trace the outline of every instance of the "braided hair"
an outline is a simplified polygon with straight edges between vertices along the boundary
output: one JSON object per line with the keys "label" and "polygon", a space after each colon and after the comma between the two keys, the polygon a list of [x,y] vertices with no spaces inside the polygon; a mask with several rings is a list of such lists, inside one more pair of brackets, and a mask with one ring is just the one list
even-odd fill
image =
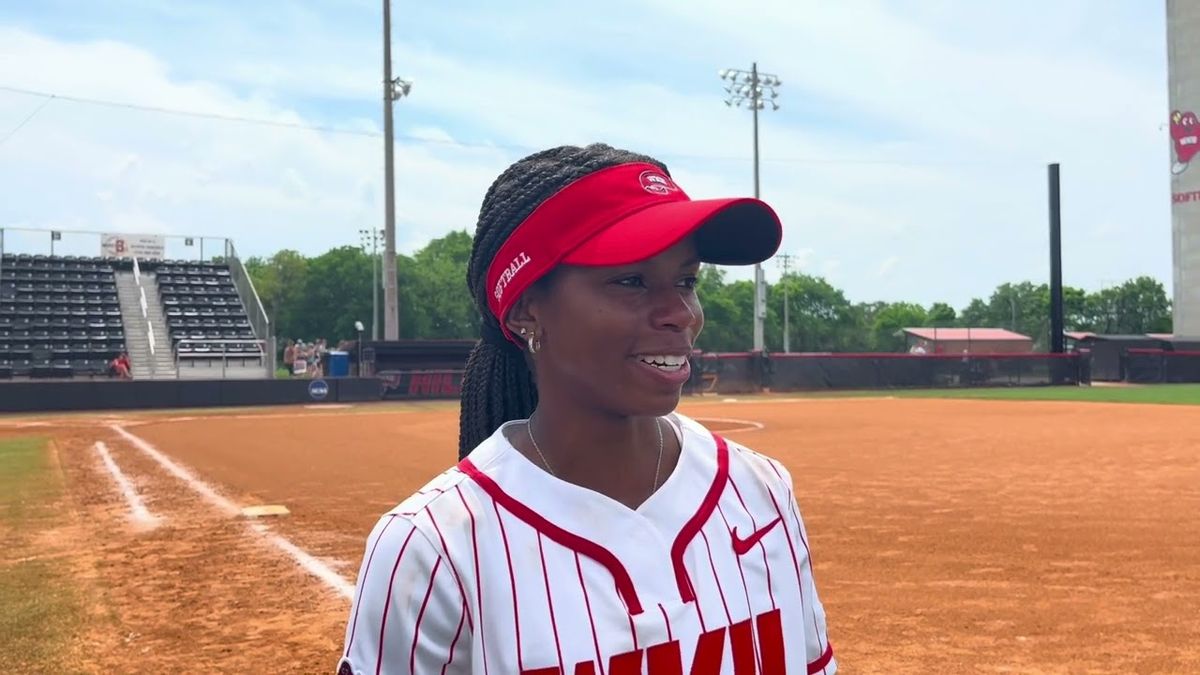
{"label": "braided hair", "polygon": [[[507,421],[530,417],[537,405],[539,394],[523,348],[505,339],[498,321],[489,308],[486,285],[488,268],[502,246],[518,225],[544,201],[572,182],[596,171],[625,163],[644,162],[658,166],[669,176],[666,166],[653,158],[599,144],[584,147],[562,146],[535,153],[516,162],[500,175],[486,193],[479,215],[467,272],[467,284],[481,317],[482,339],[475,345],[466,363],[461,392],[459,458],[463,458]],[[548,274],[534,286],[547,283]]]}

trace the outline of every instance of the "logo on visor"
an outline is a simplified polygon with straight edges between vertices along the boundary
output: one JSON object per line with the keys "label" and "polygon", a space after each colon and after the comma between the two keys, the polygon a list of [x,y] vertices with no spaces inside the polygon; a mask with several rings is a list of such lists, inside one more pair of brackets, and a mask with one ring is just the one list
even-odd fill
{"label": "logo on visor", "polygon": [[639,181],[644,190],[653,194],[662,195],[666,195],[679,190],[673,181],[659,172],[651,171],[643,171],[639,177]]}
{"label": "logo on visor", "polygon": [[494,287],[493,295],[496,300],[501,301],[507,286],[520,270],[532,260],[524,251],[517,255],[501,273],[499,278]]}

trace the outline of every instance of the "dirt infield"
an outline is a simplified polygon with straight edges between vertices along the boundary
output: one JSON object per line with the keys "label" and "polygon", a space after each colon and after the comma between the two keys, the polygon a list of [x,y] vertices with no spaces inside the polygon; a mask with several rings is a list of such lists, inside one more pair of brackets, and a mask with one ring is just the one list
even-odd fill
{"label": "dirt infield", "polygon": [[[1200,407],[928,400],[815,399],[806,401],[686,402],[682,410],[741,442],[780,459],[790,468],[811,539],[817,582],[828,612],[831,637],[845,673],[974,672],[1065,673],[1200,673]],[[0,419],[0,434],[52,433],[69,494],[55,550],[67,551],[92,610],[80,668],[90,672],[333,672],[349,602],[336,587],[314,575],[318,567],[353,582],[367,533],[377,517],[454,460],[458,410],[451,405],[373,406],[327,411],[297,408],[197,416],[122,416],[121,426],[235,505],[281,504],[291,513],[256,521],[234,516],[97,417],[37,418],[37,428],[13,418]],[[94,446],[101,440],[158,525],[139,524]],[[279,537],[316,559],[305,569],[279,543]]]}

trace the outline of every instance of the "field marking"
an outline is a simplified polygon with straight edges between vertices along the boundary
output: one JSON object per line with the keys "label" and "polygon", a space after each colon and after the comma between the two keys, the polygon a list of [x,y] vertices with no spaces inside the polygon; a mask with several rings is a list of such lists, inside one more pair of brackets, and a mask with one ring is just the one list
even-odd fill
{"label": "field marking", "polygon": [[695,421],[704,424],[708,422],[722,423],[726,424],[741,425],[734,428],[718,430],[718,433],[737,432],[743,431],[760,430],[766,427],[763,423],[749,420],[728,418],[706,417],[695,417]]}
{"label": "field marking", "polygon": [[[259,522],[249,522],[248,528],[277,549],[293,559],[296,564],[323,582],[337,593],[349,600],[353,599],[354,585],[338,574],[327,565],[280,535],[272,531],[266,524]],[[242,511],[235,503],[221,495],[186,469],[167,457],[150,443],[117,425],[110,425],[110,428],[153,459],[203,497],[230,516],[239,517]]]}
{"label": "field marking", "polygon": [[138,524],[147,528],[152,528],[158,525],[160,519],[148,511],[135,489],[113,459],[106,444],[101,441],[97,441],[94,447],[119,488],[129,506],[133,520]]}

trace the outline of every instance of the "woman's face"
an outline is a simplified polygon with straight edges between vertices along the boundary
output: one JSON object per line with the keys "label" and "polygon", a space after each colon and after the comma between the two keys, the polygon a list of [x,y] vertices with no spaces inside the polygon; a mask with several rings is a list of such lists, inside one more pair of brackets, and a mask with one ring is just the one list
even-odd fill
{"label": "woman's face", "polygon": [[536,326],[542,345],[535,358],[539,398],[567,397],[616,416],[661,415],[674,411],[690,372],[687,359],[703,326],[703,312],[694,289],[700,264],[694,242],[690,238],[654,258],[639,263],[616,267],[561,266],[546,285],[532,294],[520,321],[509,321],[518,328]]}

